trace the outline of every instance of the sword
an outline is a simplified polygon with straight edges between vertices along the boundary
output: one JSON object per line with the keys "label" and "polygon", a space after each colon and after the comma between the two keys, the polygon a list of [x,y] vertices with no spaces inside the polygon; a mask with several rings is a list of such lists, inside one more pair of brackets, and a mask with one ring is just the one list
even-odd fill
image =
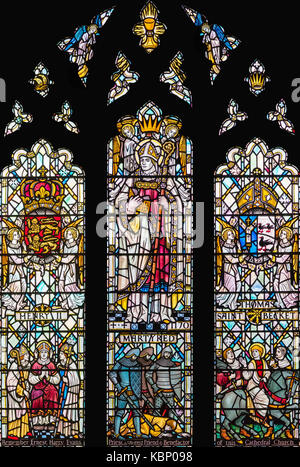
{"label": "sword", "polygon": [[232,389],[238,389],[238,388],[234,382],[230,384],[231,385],[227,387],[217,394],[216,395],[217,398],[224,394]]}
{"label": "sword", "polygon": [[153,405],[149,399],[142,393],[142,395],[141,395],[143,400],[148,403],[151,409],[155,409],[154,405]]}
{"label": "sword", "polygon": [[[169,406],[169,401],[163,396],[165,395],[160,395],[161,398],[164,403],[169,407],[169,411],[173,414],[173,418],[174,416],[176,420],[177,420],[183,425],[185,424],[184,421],[182,421],[181,417],[175,413],[174,408]],[[175,397],[173,395],[173,401],[176,403]],[[155,394],[159,394],[159,391],[158,393]]]}
{"label": "sword", "polygon": [[145,417],[143,416],[142,412],[139,408],[135,406],[135,404],[127,393],[126,390],[128,389],[126,388],[118,395],[119,397],[122,393],[124,395],[130,407],[135,410],[139,413],[141,419],[148,425],[151,430],[155,431],[154,427],[153,426],[149,420]]}

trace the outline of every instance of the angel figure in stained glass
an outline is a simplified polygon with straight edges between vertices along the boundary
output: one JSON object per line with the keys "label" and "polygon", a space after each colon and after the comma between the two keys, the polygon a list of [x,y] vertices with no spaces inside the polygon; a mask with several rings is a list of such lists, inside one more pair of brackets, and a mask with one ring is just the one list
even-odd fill
{"label": "angel figure in stained glass", "polygon": [[[182,213],[182,203],[175,184],[172,178],[168,177],[162,179],[157,176],[166,173],[168,160],[176,146],[170,141],[162,144],[152,137],[143,139],[137,145],[135,151],[138,168],[135,172],[134,176],[127,179],[120,192],[115,199],[115,204],[120,213],[118,220],[120,236],[120,246],[118,287],[120,300],[127,299],[127,320],[131,322],[167,322],[174,321],[172,314],[172,295],[178,288],[182,288],[182,266],[180,259],[182,244],[177,238],[177,265],[177,277],[171,282],[170,271],[172,258],[170,248],[174,226],[174,209]],[[178,216],[177,229],[178,238],[182,234],[181,221],[181,216]]]}
{"label": "angel figure in stained glass", "polygon": [[60,381],[60,375],[53,360],[53,353],[51,345],[48,341],[43,340],[37,343],[35,353],[35,360],[31,368],[29,375],[29,381],[32,386],[30,397],[31,397],[31,408],[33,420],[33,425],[36,430],[41,430],[53,428],[56,421],[56,418],[58,406],[58,385]]}
{"label": "angel figure in stained glass", "polygon": [[271,260],[276,264],[276,270],[274,280],[274,290],[276,299],[275,306],[281,308],[291,308],[296,306],[299,300],[297,287],[298,283],[298,238],[297,234],[293,234],[292,228],[286,225],[278,229],[276,233],[277,239],[275,246],[275,254],[270,256]]}
{"label": "angel figure in stained glass", "polygon": [[236,229],[228,224],[223,230],[221,236],[217,235],[217,284],[216,284],[218,292],[216,299],[218,305],[233,310],[237,309],[237,302],[239,297],[239,293],[241,289],[241,279],[239,269],[238,267],[242,260],[243,256],[239,254],[241,251],[241,247],[238,240],[238,233]]}
{"label": "angel figure in stained glass", "polygon": [[215,24],[209,25],[207,18],[191,8],[185,6],[181,6],[196,26],[201,28],[200,36],[203,36],[203,42],[206,46],[205,56],[212,64],[210,72],[210,76],[211,84],[214,84],[215,79],[221,70],[221,63],[227,60],[230,52],[237,47],[241,42],[237,39],[226,35],[222,26]]}
{"label": "angel figure in stained glass", "polygon": [[[82,262],[83,248],[83,236],[79,234],[78,229],[73,225],[69,224],[65,229],[64,227],[62,234],[64,239],[62,254],[56,257],[56,261],[58,264],[57,274],[59,282],[58,283],[58,287],[62,297],[61,306],[65,308],[72,310],[76,309],[82,306],[86,296],[80,291],[83,284],[83,266]],[[83,220],[80,219],[76,222],[78,223]],[[77,271],[77,261],[78,265],[79,273]]]}
{"label": "angel figure in stained glass", "polygon": [[112,13],[115,8],[110,8],[95,16],[91,21],[91,25],[84,25],[76,29],[73,36],[66,38],[58,43],[57,45],[59,49],[68,53],[70,62],[78,64],[78,75],[84,86],[86,86],[88,73],[88,69],[87,62],[93,57],[94,53],[92,48],[96,42],[96,38],[100,35],[99,31],[104,25]]}
{"label": "angel figure in stained glass", "polygon": [[9,222],[10,228],[6,236],[3,236],[2,285],[3,287],[2,292],[3,294],[1,298],[3,308],[5,309],[7,314],[21,309],[24,305],[24,295],[26,291],[26,277],[24,265],[24,255],[23,257],[24,248],[22,244],[22,231],[16,225],[12,226],[13,224]]}

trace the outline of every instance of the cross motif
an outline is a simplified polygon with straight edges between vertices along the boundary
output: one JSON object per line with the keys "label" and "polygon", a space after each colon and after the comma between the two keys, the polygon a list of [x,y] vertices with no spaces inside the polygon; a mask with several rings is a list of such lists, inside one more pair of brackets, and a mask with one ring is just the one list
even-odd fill
{"label": "cross motif", "polygon": [[42,166],[38,171],[43,179],[44,178],[45,178],[46,175],[48,171],[45,166]]}

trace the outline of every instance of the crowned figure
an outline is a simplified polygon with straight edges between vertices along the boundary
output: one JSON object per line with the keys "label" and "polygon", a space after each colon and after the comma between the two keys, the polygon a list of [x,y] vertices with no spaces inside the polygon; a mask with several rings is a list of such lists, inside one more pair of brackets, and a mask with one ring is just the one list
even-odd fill
{"label": "crowned figure", "polygon": [[51,345],[48,341],[42,340],[37,344],[35,354],[36,359],[31,368],[29,376],[29,381],[32,386],[31,396],[31,408],[34,428],[39,430],[46,429],[50,429],[54,424],[56,420],[58,405],[58,385],[60,381],[60,375],[56,366],[52,359],[52,352]]}

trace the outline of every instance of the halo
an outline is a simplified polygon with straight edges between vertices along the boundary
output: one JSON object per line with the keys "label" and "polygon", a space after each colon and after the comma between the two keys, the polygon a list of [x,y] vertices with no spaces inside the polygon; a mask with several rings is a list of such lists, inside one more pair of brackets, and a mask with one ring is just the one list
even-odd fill
{"label": "halo", "polygon": [[280,236],[280,232],[283,230],[284,230],[288,231],[290,235],[289,235],[288,239],[290,240],[291,239],[293,235],[293,231],[290,227],[286,226],[283,226],[279,228],[278,232],[278,236]]}
{"label": "halo", "polygon": [[255,343],[251,345],[249,349],[249,352],[252,358],[253,356],[252,352],[256,349],[260,351],[261,358],[263,358],[265,354],[265,347],[260,343]]}
{"label": "halo", "polygon": [[177,125],[174,123],[170,123],[166,126],[165,131],[166,135],[169,130],[174,128],[175,130],[176,128],[176,134],[173,136],[177,136],[179,132],[179,128],[178,125]]}
{"label": "halo", "polygon": [[235,231],[233,227],[227,227],[223,229],[221,235],[223,240],[226,241],[225,237],[224,239],[224,234],[229,231],[232,231],[234,234],[235,239],[236,237]]}
{"label": "halo", "polygon": [[132,134],[136,133],[135,132],[134,127],[131,123],[127,123],[123,125],[122,124],[120,131],[121,132],[123,136],[127,136],[124,133],[124,129],[129,128],[130,128]]}
{"label": "halo", "polygon": [[65,236],[67,231],[71,231],[75,233],[75,240],[77,240],[79,236],[79,232],[77,228],[73,226],[69,226],[71,227],[66,227],[66,228],[64,232],[63,237],[65,240]]}
{"label": "halo", "polygon": [[133,116],[128,115],[124,117],[123,117],[118,120],[117,125],[116,125],[119,132],[121,132],[122,128],[126,125],[131,125],[133,128],[134,126],[138,120]]}
{"label": "halo", "polygon": [[17,227],[13,227],[9,229],[6,235],[9,241],[13,240],[12,239],[12,235],[14,231],[18,231],[22,237],[22,232],[20,228],[16,226]]}

